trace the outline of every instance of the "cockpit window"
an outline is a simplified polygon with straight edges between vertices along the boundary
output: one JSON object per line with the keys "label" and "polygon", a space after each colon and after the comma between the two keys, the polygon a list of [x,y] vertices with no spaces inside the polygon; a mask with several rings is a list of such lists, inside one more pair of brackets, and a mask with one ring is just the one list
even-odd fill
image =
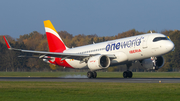
{"label": "cockpit window", "polygon": [[170,40],[166,37],[157,37],[153,39],[153,42],[156,42],[162,40]]}

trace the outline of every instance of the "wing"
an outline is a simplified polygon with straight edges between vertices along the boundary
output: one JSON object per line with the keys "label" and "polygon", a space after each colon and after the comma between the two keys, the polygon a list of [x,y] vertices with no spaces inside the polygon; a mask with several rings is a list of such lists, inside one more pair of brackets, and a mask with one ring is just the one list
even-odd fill
{"label": "wing", "polygon": [[[7,46],[9,50],[19,51],[21,52],[32,53],[38,55],[39,55],[39,57],[27,56],[18,56],[21,57],[29,57],[33,58],[48,59],[52,59],[47,57],[47,56],[54,57],[62,58],[61,60],[67,59],[71,59],[82,60],[88,57],[94,56],[96,55],[100,55],[98,54],[85,54],[71,53],[64,53],[52,52],[38,51],[28,50],[24,50],[20,49],[12,48],[9,43],[5,37],[4,35],[3,37]],[[106,55],[110,58],[112,58],[110,59],[116,58],[114,54],[104,54]]]}

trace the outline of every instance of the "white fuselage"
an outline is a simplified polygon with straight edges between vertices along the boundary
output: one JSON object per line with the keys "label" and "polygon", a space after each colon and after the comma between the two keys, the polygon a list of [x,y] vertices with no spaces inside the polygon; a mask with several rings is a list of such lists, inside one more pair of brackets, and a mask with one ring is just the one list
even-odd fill
{"label": "white fuselage", "polygon": [[[83,46],[78,47],[65,50],[63,53],[69,53],[88,54],[103,54],[105,55],[110,54],[114,54],[117,58],[111,60],[111,65],[118,64],[128,61],[132,61],[144,59],[149,58],[153,56],[160,56],[171,51],[174,47],[174,45],[172,41],[168,39],[166,40],[167,39],[158,40],[158,38],[168,38],[164,35],[159,33],[149,33],[147,34],[139,35],[130,37],[113,40],[99,43]],[[83,63],[78,60],[68,59],[66,59],[67,63],[71,65],[74,68],[86,68],[87,66],[87,65],[84,61]],[[158,41],[153,41],[156,37]]]}

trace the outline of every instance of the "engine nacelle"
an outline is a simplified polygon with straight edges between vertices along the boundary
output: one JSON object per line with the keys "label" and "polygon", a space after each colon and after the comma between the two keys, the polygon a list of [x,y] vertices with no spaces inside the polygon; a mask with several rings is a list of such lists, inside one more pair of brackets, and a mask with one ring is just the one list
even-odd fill
{"label": "engine nacelle", "polygon": [[108,56],[104,55],[95,55],[97,56],[90,57],[87,63],[90,70],[94,71],[95,70],[103,69],[108,68],[110,64],[110,60]]}
{"label": "engine nacelle", "polygon": [[[141,61],[142,66],[148,69],[153,69],[153,63],[150,57],[149,59],[145,59]],[[158,56],[160,57],[157,57],[156,63],[156,67],[155,70],[157,70],[163,66],[164,64],[164,58],[162,56]]]}

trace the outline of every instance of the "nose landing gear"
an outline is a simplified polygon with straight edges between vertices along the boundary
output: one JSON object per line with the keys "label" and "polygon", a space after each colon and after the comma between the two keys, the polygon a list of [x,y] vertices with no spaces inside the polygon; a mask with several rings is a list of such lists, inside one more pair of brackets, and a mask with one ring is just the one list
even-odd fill
{"label": "nose landing gear", "polygon": [[151,59],[153,63],[153,70],[158,70],[158,69],[157,65],[156,67],[157,57],[151,57]]}

